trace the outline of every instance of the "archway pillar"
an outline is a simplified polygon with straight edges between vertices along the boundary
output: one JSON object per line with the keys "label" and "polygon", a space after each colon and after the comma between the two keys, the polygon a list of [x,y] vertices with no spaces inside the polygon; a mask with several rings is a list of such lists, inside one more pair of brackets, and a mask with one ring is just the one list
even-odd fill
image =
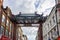
{"label": "archway pillar", "polygon": [[13,40],[16,40],[16,30],[17,26],[16,28],[16,22],[14,25],[13,36]]}
{"label": "archway pillar", "polygon": [[43,40],[43,34],[42,27],[42,23],[41,21],[38,29],[38,40]]}

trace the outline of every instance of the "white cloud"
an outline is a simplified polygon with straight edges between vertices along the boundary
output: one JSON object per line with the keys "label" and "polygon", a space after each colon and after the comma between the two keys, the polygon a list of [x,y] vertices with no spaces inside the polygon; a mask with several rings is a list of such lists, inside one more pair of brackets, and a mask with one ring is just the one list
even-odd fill
{"label": "white cloud", "polygon": [[24,34],[31,35],[36,35],[38,28],[39,27],[22,27]]}
{"label": "white cloud", "polygon": [[35,40],[35,37],[37,36],[33,35],[28,35],[28,40]]}
{"label": "white cloud", "polygon": [[[30,13],[28,12],[32,13],[33,11],[33,14],[36,10],[34,4],[36,1],[37,0],[5,0],[4,2],[4,6],[6,6],[6,5],[10,7],[13,13],[14,14],[18,14],[20,11],[26,13]],[[40,3],[38,9],[37,7],[38,14],[40,14],[45,11],[46,11],[45,9],[52,7],[55,5],[55,0],[40,0]],[[46,14],[48,12],[44,13]]]}
{"label": "white cloud", "polygon": [[52,9],[51,7],[50,9],[45,11],[44,14],[45,17],[47,15],[45,14],[49,15]]}
{"label": "white cloud", "polygon": [[30,12],[31,13],[35,11],[35,9],[34,4],[35,0],[5,0],[4,2],[4,6],[8,5],[11,9],[13,13],[14,14],[18,14],[19,11],[20,13],[20,11],[25,13],[29,13]]}
{"label": "white cloud", "polygon": [[18,6],[23,4],[23,0],[15,0],[15,5]]}
{"label": "white cloud", "polygon": [[28,39],[29,40],[35,40],[36,34],[37,36],[38,27],[22,27],[22,29],[25,35],[27,35]]}
{"label": "white cloud", "polygon": [[[37,11],[38,10],[38,14],[42,13],[43,11],[44,15],[46,15],[49,14],[53,6],[55,5],[55,0],[45,0],[44,3],[43,3],[38,7]],[[46,9],[49,9],[49,10],[46,11]],[[50,8],[50,9],[49,8]]]}

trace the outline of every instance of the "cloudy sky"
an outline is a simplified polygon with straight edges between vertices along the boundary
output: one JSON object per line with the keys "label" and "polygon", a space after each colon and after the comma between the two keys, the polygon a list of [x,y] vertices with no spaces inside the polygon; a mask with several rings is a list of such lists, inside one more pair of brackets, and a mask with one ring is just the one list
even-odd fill
{"label": "cloudy sky", "polygon": [[[52,8],[55,4],[55,0],[4,0],[4,7],[9,6],[11,9],[13,14],[15,15],[19,13],[19,12],[26,13],[34,13],[36,10],[38,14],[44,13],[44,15],[48,15],[52,9]],[[24,27],[23,29],[22,27],[24,34],[27,34],[29,39],[30,40],[34,40],[35,36],[36,36],[37,30],[39,28],[32,27],[34,28],[28,27],[29,28]],[[34,30],[34,31],[33,32],[33,30]],[[31,37],[31,35],[32,35],[32,36]]]}
{"label": "cloudy sky", "polygon": [[52,8],[55,4],[55,0],[4,0],[4,7],[9,6],[11,9],[13,14],[15,14],[15,15],[19,13],[19,12],[26,13],[34,13],[36,10],[38,14],[44,13],[45,16],[47,13],[47,16],[50,12]]}
{"label": "cloudy sky", "polygon": [[22,29],[24,33],[23,34],[27,35],[28,39],[29,40],[35,40],[37,34],[38,28],[39,27],[22,27]]}

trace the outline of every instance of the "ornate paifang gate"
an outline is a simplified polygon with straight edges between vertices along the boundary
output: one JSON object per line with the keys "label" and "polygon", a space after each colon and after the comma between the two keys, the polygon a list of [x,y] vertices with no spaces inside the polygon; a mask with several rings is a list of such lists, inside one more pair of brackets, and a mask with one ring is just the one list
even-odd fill
{"label": "ornate paifang gate", "polygon": [[43,15],[40,15],[36,14],[36,11],[35,14],[21,14],[21,12],[17,15],[13,15],[11,18],[11,20],[15,22],[17,24],[24,24],[24,26],[31,26],[31,24],[40,24],[38,31],[38,38],[39,36],[38,40],[43,40],[42,33],[42,24],[45,20],[45,16],[44,18]]}

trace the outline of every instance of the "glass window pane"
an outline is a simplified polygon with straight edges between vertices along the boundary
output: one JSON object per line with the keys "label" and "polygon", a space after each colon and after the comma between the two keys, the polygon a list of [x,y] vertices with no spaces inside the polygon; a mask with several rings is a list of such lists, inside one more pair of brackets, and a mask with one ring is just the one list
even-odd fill
{"label": "glass window pane", "polygon": [[8,36],[8,30],[6,30],[5,35]]}
{"label": "glass window pane", "polygon": [[0,34],[3,34],[4,32],[4,27],[2,25],[0,28]]}
{"label": "glass window pane", "polygon": [[2,22],[5,23],[5,17],[6,16],[2,15]]}
{"label": "glass window pane", "polygon": [[10,22],[10,32],[11,30],[11,26],[12,26]]}
{"label": "glass window pane", "polygon": [[8,19],[6,24],[8,27],[9,23],[9,22]]}

